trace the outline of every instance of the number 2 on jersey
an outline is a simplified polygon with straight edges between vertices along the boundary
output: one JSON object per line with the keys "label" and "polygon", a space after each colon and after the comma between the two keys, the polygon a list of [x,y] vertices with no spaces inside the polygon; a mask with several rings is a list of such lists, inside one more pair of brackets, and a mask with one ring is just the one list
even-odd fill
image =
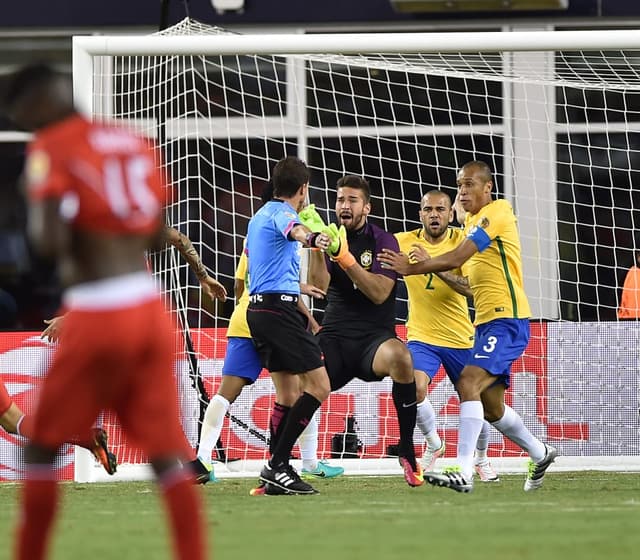
{"label": "number 2 on jersey", "polygon": [[427,273],[423,275],[428,278],[425,286],[424,289],[427,290],[432,290],[436,288],[433,285],[433,283],[434,273]]}

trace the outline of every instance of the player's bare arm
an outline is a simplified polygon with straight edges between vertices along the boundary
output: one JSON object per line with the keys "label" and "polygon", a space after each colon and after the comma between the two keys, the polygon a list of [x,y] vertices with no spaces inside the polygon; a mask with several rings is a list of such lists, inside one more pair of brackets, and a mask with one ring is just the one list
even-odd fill
{"label": "player's bare arm", "polygon": [[186,235],[172,227],[167,226],[164,230],[165,241],[172,245],[178,250],[195,274],[204,292],[213,299],[218,299],[225,302],[227,294],[226,290],[222,284],[210,276],[199,255],[191,241]]}
{"label": "player's bare arm", "polygon": [[327,233],[321,232],[313,232],[306,226],[302,224],[296,224],[289,233],[290,238],[294,239],[302,243],[306,247],[314,249],[319,249],[322,251],[326,250],[331,242],[331,239]]}
{"label": "player's bare arm", "polygon": [[299,310],[307,317],[308,321],[308,329],[315,335],[320,329],[320,325],[315,319],[310,311],[304,303],[301,297],[300,299],[299,297],[297,305]]}
{"label": "player's bare arm", "polygon": [[66,253],[70,243],[71,234],[68,224],[60,218],[60,198],[48,197],[43,200],[31,204],[29,208],[28,223],[28,231],[29,237],[36,251],[42,256],[50,260]]}
{"label": "player's bare arm", "polygon": [[315,299],[323,299],[326,295],[326,291],[322,290],[314,285],[309,283],[300,283],[300,290],[302,294],[306,295]]}
{"label": "player's bare arm", "polygon": [[468,298],[472,298],[473,297],[468,278],[448,271],[446,272],[437,272],[436,275],[455,291]]}
{"label": "player's bare arm", "polygon": [[375,304],[379,305],[385,302],[391,293],[395,284],[395,280],[384,275],[370,272],[366,270],[356,262],[356,263],[345,270],[346,273],[358,289],[362,293]]}
{"label": "player's bare arm", "polygon": [[309,258],[307,279],[309,283],[315,286],[323,292],[326,293],[330,282],[330,275],[327,268],[324,254],[319,251],[310,251]]}
{"label": "player's bare arm", "polygon": [[[449,271],[444,272],[436,272],[435,274],[447,284],[451,288],[458,293],[468,298],[473,298],[468,278]],[[413,244],[411,249],[408,254],[411,263],[425,261],[431,259],[431,257],[425,247],[419,244]]]}
{"label": "player's bare arm", "polygon": [[465,239],[456,249],[434,258],[414,263],[410,262],[408,255],[387,249],[383,249],[377,256],[382,265],[403,275],[423,274],[447,271],[458,268],[468,260],[471,256],[477,252],[477,247],[473,241]]}

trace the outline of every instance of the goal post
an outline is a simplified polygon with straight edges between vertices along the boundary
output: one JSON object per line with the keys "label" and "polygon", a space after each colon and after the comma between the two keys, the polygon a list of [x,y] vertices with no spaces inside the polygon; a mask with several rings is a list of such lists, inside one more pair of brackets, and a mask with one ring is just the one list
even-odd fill
{"label": "goal post", "polygon": [[[640,470],[640,437],[637,427],[640,404],[640,330],[637,323],[617,320],[620,285],[639,245],[640,199],[633,188],[640,179],[640,36],[638,30],[323,34],[235,34],[188,19],[162,32],[146,36],[78,36],[73,38],[74,97],[80,110],[95,117],[117,119],[156,139],[164,152],[165,168],[178,197],[168,210],[169,223],[190,236],[210,271],[230,289],[248,221],[260,204],[259,197],[274,164],[286,154],[296,154],[307,162],[312,172],[310,198],[329,221],[334,219],[335,181],[347,172],[366,176],[373,189],[373,220],[392,232],[418,228],[419,195],[437,187],[454,196],[456,170],[469,159],[485,160],[494,169],[497,194],[512,201],[520,227],[526,290],[533,309],[532,338],[525,355],[514,366],[508,401],[535,435],[559,448],[558,468]],[[153,257],[154,269],[171,301],[178,301],[190,338],[178,343],[176,365],[185,430],[192,444],[196,444],[202,395],[193,375],[210,395],[219,382],[225,343],[224,332],[233,303],[215,306],[204,299],[186,265],[170,248]],[[391,451],[398,438],[388,380],[372,384],[354,381],[328,399],[321,412],[320,457],[330,458],[333,437],[344,432],[346,417],[355,416],[362,448],[357,458],[341,459],[349,472],[401,472]],[[218,476],[256,475],[267,453],[264,439],[274,390],[265,374],[230,407],[232,417],[223,431],[227,462],[216,466]],[[441,371],[431,387],[431,397],[449,452],[444,465],[455,450],[458,405],[453,388]],[[520,471],[525,461],[520,450],[493,430],[489,456],[503,470]],[[129,467],[145,476],[144,458],[132,457],[124,444],[116,449],[125,477]],[[78,451],[78,480],[101,478]],[[407,306],[402,289],[397,308],[400,336]],[[417,430],[415,440],[419,452],[425,442]]]}

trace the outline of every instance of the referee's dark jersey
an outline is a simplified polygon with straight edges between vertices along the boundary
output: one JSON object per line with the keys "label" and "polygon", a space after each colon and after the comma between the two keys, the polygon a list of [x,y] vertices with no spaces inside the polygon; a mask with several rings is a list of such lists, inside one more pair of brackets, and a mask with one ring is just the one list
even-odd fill
{"label": "referee's dark jersey", "polygon": [[322,332],[326,334],[338,334],[342,336],[351,336],[359,337],[364,334],[386,329],[395,332],[395,305],[397,285],[397,273],[391,270],[382,268],[375,256],[384,248],[399,252],[399,245],[394,235],[373,224],[367,223],[359,230],[346,232],[350,251],[361,266],[367,271],[386,276],[394,280],[394,286],[386,300],[381,304],[375,304],[356,287],[346,273],[336,264],[327,259],[327,265],[331,278],[327,294],[327,304],[322,323]]}

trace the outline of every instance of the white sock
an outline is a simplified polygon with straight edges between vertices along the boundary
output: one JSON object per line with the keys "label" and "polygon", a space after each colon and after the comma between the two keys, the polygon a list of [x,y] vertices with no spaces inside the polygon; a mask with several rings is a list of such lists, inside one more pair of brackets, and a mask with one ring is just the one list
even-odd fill
{"label": "white sock", "polygon": [[491,424],[512,441],[525,450],[533,461],[537,462],[544,458],[546,451],[544,444],[533,435],[524,424],[520,416],[511,408],[505,404],[505,411],[503,417]]}
{"label": "white sock", "polygon": [[306,470],[312,471],[316,469],[318,460],[317,456],[318,442],[318,421],[317,416],[318,412],[316,410],[309,423],[301,434],[298,439],[298,444],[300,451],[302,462],[302,467]]}
{"label": "white sock", "polygon": [[26,416],[26,414],[23,414],[18,420],[16,423],[16,434],[24,437],[20,430],[21,425]]}
{"label": "white sock", "polygon": [[417,409],[416,424],[424,436],[430,450],[438,450],[442,445],[442,441],[436,429],[436,416],[432,405],[427,396],[423,401],[417,405]]}
{"label": "white sock", "polygon": [[490,433],[490,425],[487,421],[483,421],[483,425],[476,444],[475,457],[476,463],[484,461],[487,457],[488,446]]}
{"label": "white sock", "polygon": [[220,436],[226,412],[229,408],[230,404],[228,400],[217,393],[211,400],[205,412],[197,454],[199,458],[208,463],[211,462],[213,450]]}
{"label": "white sock", "polygon": [[465,479],[471,480],[473,475],[474,455],[476,444],[484,422],[484,415],[483,406],[481,401],[465,401],[460,404],[458,445],[457,452],[457,462]]}

